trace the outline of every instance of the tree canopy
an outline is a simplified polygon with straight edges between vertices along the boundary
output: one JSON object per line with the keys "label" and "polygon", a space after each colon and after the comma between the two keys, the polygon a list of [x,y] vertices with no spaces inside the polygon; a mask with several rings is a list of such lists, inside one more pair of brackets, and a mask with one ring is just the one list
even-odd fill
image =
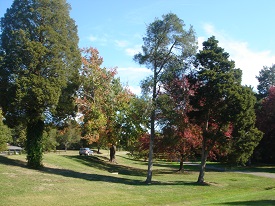
{"label": "tree canopy", "polygon": [[79,97],[77,101],[79,106],[79,111],[83,116],[83,135],[85,140],[90,144],[94,142],[97,143],[98,147],[105,146],[108,144],[116,144],[122,138],[123,130],[126,124],[127,110],[129,106],[129,102],[133,95],[127,88],[123,88],[120,82],[120,79],[115,77],[116,73],[116,69],[112,69],[102,68],[101,65],[103,61],[103,58],[99,56],[99,52],[93,48],[87,48],[82,51],[83,56],[82,59],[81,79],[82,84],[78,92],[79,93]]}
{"label": "tree canopy", "polygon": [[260,70],[259,74],[256,78],[258,79],[259,83],[258,87],[257,85],[258,92],[261,97],[262,98],[267,96],[270,87],[275,86],[275,65],[273,65],[270,67],[264,66],[262,70]]}
{"label": "tree canopy", "polygon": [[274,163],[275,161],[275,143],[274,139],[275,135],[275,86],[271,86],[268,91],[268,96],[262,99],[261,107],[258,111],[257,118],[257,125],[258,127],[264,134],[263,138],[258,147],[256,150],[256,158],[262,162],[269,163]]}
{"label": "tree canopy", "polygon": [[[98,50],[92,47],[79,49],[78,44],[77,26],[70,16],[70,5],[64,0],[30,0],[26,1],[15,0],[1,20],[0,52],[0,150],[5,149],[6,143],[11,140],[11,131],[6,125],[13,129],[20,143],[26,147],[28,166],[38,168],[42,166],[42,152],[55,149],[58,144],[66,149],[73,144],[89,146],[93,144],[98,148],[110,146],[122,146],[132,152],[136,149],[149,156],[146,183],[152,183],[153,159],[155,153],[170,155],[170,158],[180,157],[180,169],[183,169],[184,159],[201,153],[201,162],[198,183],[204,182],[206,162],[209,157],[236,164],[245,164],[251,156],[254,149],[259,143],[264,131],[264,137],[258,148],[260,158],[269,161],[274,161],[274,144],[272,144],[274,133],[274,114],[275,80],[274,76],[275,66],[263,67],[259,74],[258,96],[254,93],[251,87],[241,86],[242,70],[235,67],[235,63],[224,49],[218,45],[218,40],[213,36],[203,43],[203,49],[198,51],[196,36],[192,26],[188,28],[176,14],[170,13],[163,15],[161,19],[157,18],[147,26],[143,40],[142,51],[134,56],[134,61],[151,69],[152,75],[141,81],[142,96],[136,96],[127,87],[122,85],[118,77],[116,68],[106,68],[102,66],[103,58],[99,56]],[[258,99],[257,125],[261,132],[255,127],[256,117],[255,111],[256,95]]]}
{"label": "tree canopy", "polygon": [[197,48],[197,44],[194,31],[192,27],[186,30],[184,22],[172,13],[170,13],[162,16],[162,19],[155,19],[155,21],[149,24],[146,31],[146,35],[143,40],[142,52],[135,55],[134,60],[140,64],[146,65],[148,69],[152,69],[153,76],[143,81],[143,87],[144,91],[149,91],[152,95],[151,102],[152,100],[152,107],[150,121],[150,141],[149,156],[147,177],[146,182],[150,183],[152,179],[153,155],[153,149],[155,134],[155,129],[156,111],[157,107],[156,100],[162,84],[162,79],[166,76],[168,69],[174,69],[183,70],[188,67],[190,58],[195,54]]}
{"label": "tree canopy", "polygon": [[[195,124],[200,125],[203,137],[202,142],[202,149],[200,173],[198,178],[198,182],[204,182],[204,175],[206,160],[211,150],[215,147],[227,145],[228,148],[228,143],[234,136],[233,131],[235,127],[238,128],[238,136],[234,138],[240,139],[242,137],[247,140],[242,143],[255,139],[255,144],[247,151],[245,151],[251,155],[253,150],[261,138],[261,135],[254,126],[255,126],[255,113],[254,108],[255,102],[255,98],[252,94],[251,88],[242,89],[241,80],[241,70],[235,68],[235,62],[229,59],[229,54],[222,48],[218,46],[218,42],[213,35],[207,41],[203,42],[203,49],[197,55],[196,68],[197,66],[198,71],[195,75],[195,81],[198,86],[191,100],[194,110],[190,113],[191,117]],[[247,132],[249,132],[250,136],[246,136]]]}
{"label": "tree canopy", "polygon": [[35,0],[25,1],[15,0],[4,16],[1,20],[1,45],[0,49],[3,56],[3,60],[1,65],[0,82],[1,86],[0,97],[0,103],[3,108],[3,111],[9,125],[13,128],[19,121],[27,124],[27,157],[29,166],[33,167],[37,167],[41,166],[42,154],[41,141],[46,117],[51,118],[57,113],[60,115],[65,113],[68,114],[73,112],[72,107],[66,109],[67,105],[72,105],[73,99],[73,95],[78,87],[78,72],[81,62],[80,53],[78,47],[78,41],[77,28],[73,19],[71,19],[69,13],[70,7],[65,0],[47,1],[49,0]]}

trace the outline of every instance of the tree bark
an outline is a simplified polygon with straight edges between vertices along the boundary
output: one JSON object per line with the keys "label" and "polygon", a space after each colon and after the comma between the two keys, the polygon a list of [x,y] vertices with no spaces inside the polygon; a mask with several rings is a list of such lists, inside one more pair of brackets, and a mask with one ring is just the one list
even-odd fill
{"label": "tree bark", "polygon": [[116,149],[115,145],[112,145],[110,148],[110,162],[115,162],[115,157]]}
{"label": "tree bark", "polygon": [[178,172],[179,171],[184,171],[183,163],[184,159],[184,154],[181,154],[180,165]]}
{"label": "tree bark", "polygon": [[153,161],[153,151],[154,147],[155,129],[155,121],[156,99],[157,93],[156,89],[157,83],[157,73],[156,69],[157,69],[155,66],[154,71],[154,80],[153,91],[152,104],[153,106],[151,114],[151,120],[150,124],[151,128],[150,140],[149,149],[149,157],[148,164],[147,177],[145,182],[148,184],[150,184],[152,180]]}
{"label": "tree bark", "polygon": [[43,150],[42,149],[42,139],[44,127],[44,122],[41,120],[37,120],[35,121],[31,121],[27,123],[27,142],[26,146],[27,156],[28,166],[35,169],[39,168],[43,166],[42,163]]}
{"label": "tree bark", "polygon": [[153,161],[153,152],[154,142],[155,130],[154,125],[155,111],[153,111],[151,115],[151,133],[150,138],[149,151],[148,168],[147,174],[147,178],[145,182],[148,184],[150,184],[152,180]]}
{"label": "tree bark", "polygon": [[208,155],[208,150],[206,150],[206,142],[205,138],[203,138],[202,153],[201,158],[200,171],[199,176],[197,182],[200,183],[204,183],[204,178],[205,172],[206,162]]}
{"label": "tree bark", "polygon": [[200,171],[198,179],[198,181],[196,182],[200,183],[204,183],[205,168],[206,164],[207,155],[206,154],[202,154],[200,167]]}

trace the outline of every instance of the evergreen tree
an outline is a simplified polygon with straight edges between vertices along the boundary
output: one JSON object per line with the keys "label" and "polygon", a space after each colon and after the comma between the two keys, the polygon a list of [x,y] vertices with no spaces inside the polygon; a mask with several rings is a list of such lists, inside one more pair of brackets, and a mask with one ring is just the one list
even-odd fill
{"label": "evergreen tree", "polygon": [[261,98],[265,97],[269,94],[268,93],[270,87],[275,86],[275,65],[270,66],[272,67],[266,67],[265,65],[261,71],[260,69],[259,76],[255,77],[258,79],[259,83],[259,85],[257,87],[260,99]]}
{"label": "evergreen tree", "polygon": [[70,18],[69,13],[70,7],[65,0],[57,0],[53,1],[45,0],[15,0],[4,16],[1,20],[1,45],[0,47],[3,58],[0,71],[0,104],[3,108],[3,111],[9,125],[14,127],[20,122],[25,123],[27,128],[27,143],[26,145],[28,166],[35,168],[42,166],[42,140],[45,118],[54,116],[56,114],[60,115],[68,112],[67,106],[72,105],[73,95],[78,86],[78,70],[81,64],[81,58],[78,46],[78,41],[77,28],[74,21]]}
{"label": "evergreen tree", "polygon": [[236,108],[236,113],[237,113],[235,121],[233,123],[232,139],[230,139],[229,145],[226,145],[228,151],[227,158],[228,163],[240,165],[245,165],[248,161],[257,145],[258,145],[263,136],[262,132],[257,129],[255,125],[256,123],[256,115],[255,110],[256,98],[254,93],[250,87],[243,86],[239,87],[237,92],[235,92],[235,97],[239,103],[239,108]]}
{"label": "evergreen tree", "polygon": [[195,54],[197,48],[197,44],[194,31],[192,27],[188,30],[183,29],[185,28],[184,22],[172,13],[162,16],[164,19],[157,19],[147,27],[146,35],[143,39],[144,44],[142,47],[142,52],[134,56],[134,60],[139,63],[147,66],[147,68],[152,70],[153,76],[150,77],[143,81],[143,86],[144,91],[149,91],[152,96],[151,97],[152,106],[150,120],[150,137],[149,156],[147,177],[146,182],[150,184],[152,179],[153,157],[153,150],[155,135],[155,126],[157,106],[157,99],[160,88],[162,84],[161,82],[167,71],[174,67],[171,65],[177,65],[175,68],[185,69],[189,62],[188,60]]}
{"label": "evergreen tree", "polygon": [[[193,121],[201,127],[203,139],[202,140],[202,148],[200,174],[199,173],[198,182],[200,183],[204,182],[205,167],[207,158],[212,149],[220,145],[223,147],[229,147],[229,143],[232,138],[238,139],[238,146],[242,146],[247,155],[242,161],[250,155],[261,138],[261,134],[255,127],[255,112],[253,109],[255,104],[255,100],[250,90],[242,88],[241,81],[241,70],[235,68],[235,62],[229,59],[229,54],[222,48],[218,46],[218,41],[213,36],[203,43],[203,49],[197,55],[196,67],[199,69],[195,76],[198,86],[191,100],[194,110],[190,114]],[[244,144],[251,141],[253,140],[253,146],[245,146]],[[234,126],[238,130],[234,133]]]}

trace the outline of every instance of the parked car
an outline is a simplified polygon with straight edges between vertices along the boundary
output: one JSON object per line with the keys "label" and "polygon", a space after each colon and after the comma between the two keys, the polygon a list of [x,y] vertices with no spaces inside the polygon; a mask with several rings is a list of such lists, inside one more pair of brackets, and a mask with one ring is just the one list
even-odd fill
{"label": "parked car", "polygon": [[86,156],[93,155],[93,151],[91,150],[89,149],[91,148],[80,148],[79,153],[79,155],[85,155]]}

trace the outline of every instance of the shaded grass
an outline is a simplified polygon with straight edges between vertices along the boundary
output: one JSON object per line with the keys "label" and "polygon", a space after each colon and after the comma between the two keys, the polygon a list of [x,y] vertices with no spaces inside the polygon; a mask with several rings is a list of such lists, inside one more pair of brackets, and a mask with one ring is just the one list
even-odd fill
{"label": "shaded grass", "polygon": [[206,164],[211,168],[211,167],[215,168],[219,168],[222,171],[241,171],[246,172],[244,171],[255,172],[260,172],[271,173],[275,173],[275,165],[259,164],[254,164],[250,166],[228,166],[228,165],[215,162],[210,162]]}
{"label": "shaded grass", "polygon": [[206,178],[207,184],[201,185],[196,183],[198,172],[196,166],[185,166],[186,172],[182,173],[177,173],[178,165],[170,162],[158,161],[154,163],[153,178],[153,182],[150,186],[144,183],[146,177],[147,167],[147,163],[139,160],[134,160],[122,153],[118,152],[117,159],[118,164],[108,163],[108,155],[106,152],[101,155],[89,156],[86,157],[77,155],[76,151],[57,154],[52,153],[44,155],[44,168],[40,170],[31,170],[26,167],[25,156],[21,155],[7,156],[0,156],[0,205],[203,205],[275,205],[275,180],[267,178],[229,172],[224,172],[210,171],[206,173]]}

